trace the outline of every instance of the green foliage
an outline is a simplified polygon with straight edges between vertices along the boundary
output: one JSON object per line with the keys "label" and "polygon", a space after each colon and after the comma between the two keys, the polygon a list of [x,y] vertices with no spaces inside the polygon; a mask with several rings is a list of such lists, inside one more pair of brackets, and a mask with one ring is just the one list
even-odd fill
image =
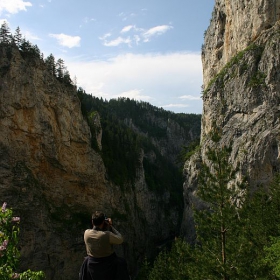
{"label": "green foliage", "polygon": [[[219,83],[223,89],[224,85],[224,78],[231,68],[235,65],[239,63],[243,59],[245,54],[249,52],[253,52],[254,55],[256,60],[256,63],[258,63],[260,59],[264,49],[263,46],[261,46],[254,44],[252,44],[245,49],[241,51],[228,62],[222,69],[209,83],[204,91],[204,94],[207,93],[210,88],[214,83],[219,82]],[[244,61],[242,65],[243,70],[244,68]]]}
{"label": "green foliage", "polygon": [[265,84],[265,80],[266,76],[263,72],[257,71],[250,80],[249,82],[249,86],[251,87],[255,87]]}
{"label": "green foliage", "polygon": [[195,260],[192,256],[192,249],[187,243],[180,239],[177,239],[174,243],[170,251],[171,252],[162,251],[159,256],[154,263],[153,269],[149,275],[147,279],[150,280],[156,280],[163,279],[170,280],[168,279],[179,280],[194,279],[190,277],[192,269],[192,265]]}
{"label": "green foliage", "polygon": [[139,272],[137,276],[136,275],[136,280],[147,280],[152,266],[151,265],[149,261],[148,261],[146,257],[145,257],[144,261],[143,261]]}
{"label": "green foliage", "polygon": [[19,261],[20,254],[17,247],[19,230],[18,224],[20,219],[19,217],[13,217],[13,213],[11,209],[6,208],[7,204],[5,202],[1,208],[0,215],[0,276],[1,280],[15,279],[30,280],[38,280],[45,279],[44,273],[41,271],[36,272],[29,270],[20,273],[16,273],[17,266]]}
{"label": "green foliage", "polygon": [[242,279],[264,279],[268,280],[279,279],[280,275],[280,226],[280,176],[276,176],[271,185],[267,188],[260,187],[254,192],[248,190],[246,180],[234,184],[238,170],[232,167],[228,162],[231,149],[227,147],[219,147],[220,134],[217,128],[211,133],[212,147],[207,153],[207,161],[202,164],[199,177],[197,196],[204,202],[204,206],[199,209],[194,209],[194,215],[197,238],[193,247],[182,241],[174,243],[171,251],[160,253],[151,267],[146,279],[156,280],[165,279],[190,279],[194,280],[209,279],[237,280]]}
{"label": "green foliage", "polygon": [[37,45],[34,45],[29,41],[24,38],[21,42],[20,46],[19,44],[19,49],[23,58],[29,59],[29,61],[34,61],[35,57],[36,59],[40,59],[41,55],[40,50]]}
{"label": "green foliage", "polygon": [[[37,45],[33,45],[30,41],[26,40],[22,35],[19,27],[18,26],[13,36],[11,33],[8,25],[5,21],[0,28],[0,46],[5,49],[6,56],[10,61],[12,57],[12,49],[17,49],[26,62],[36,64],[39,60],[43,62],[43,55]],[[50,74],[55,76],[59,82],[63,83],[66,86],[73,86],[73,83],[70,77],[70,74],[67,68],[64,64],[64,62],[60,57],[56,62],[54,57],[51,53],[44,62],[45,62],[46,67]],[[0,74],[2,77],[6,74],[9,69],[9,65],[3,65],[0,70]]]}
{"label": "green foliage", "polygon": [[178,161],[184,163],[188,160],[189,160],[191,156],[200,150],[200,140],[198,137],[197,139],[191,142],[188,146],[184,146],[182,149],[181,153],[180,153]]}
{"label": "green foliage", "polygon": [[150,190],[160,193],[169,190],[171,193],[170,204],[183,207],[182,188],[182,177],[181,170],[167,159],[163,157],[158,149],[151,140],[151,138],[158,139],[167,138],[166,127],[162,124],[167,123],[168,119],[176,121],[186,129],[191,129],[195,136],[200,134],[200,122],[201,116],[193,114],[175,114],[153,106],[148,103],[131,100],[127,98],[120,98],[116,100],[105,101],[88,94],[81,88],[76,91],[81,102],[81,107],[83,115],[87,119],[92,131],[92,135],[94,135],[95,127],[90,121],[92,114],[99,113],[102,130],[102,151],[99,151],[93,142],[92,148],[96,150],[101,154],[109,176],[115,183],[124,186],[128,182],[134,182],[140,162],[139,163],[140,155],[144,151],[143,165],[145,173],[145,179]]}
{"label": "green foliage", "polygon": [[20,280],[38,280],[45,279],[44,273],[41,271],[36,272],[32,271],[29,268],[28,270],[20,274]]}
{"label": "green foliage", "polygon": [[15,31],[14,37],[14,41],[17,47],[19,48],[21,44],[22,40],[22,35],[19,27],[17,27]]}
{"label": "green foliage", "polygon": [[221,279],[228,279],[236,273],[236,270],[232,268],[237,266],[237,253],[243,244],[237,233],[241,230],[240,216],[239,212],[244,202],[242,197],[244,184],[237,184],[230,186],[230,183],[235,180],[236,172],[228,163],[228,159],[231,149],[227,147],[208,149],[207,157],[211,164],[203,163],[200,172],[198,190],[198,196],[206,205],[205,209],[199,211],[195,210],[195,217],[197,237],[198,241],[202,248],[200,258],[203,259],[204,267],[200,272],[204,272],[203,278],[211,274],[213,278],[222,275]]}
{"label": "green foliage", "polygon": [[279,278],[280,280],[280,236],[272,238],[271,239],[272,244],[270,246],[266,247],[265,246],[265,250],[266,254],[264,258],[264,262],[269,265],[269,266],[273,271],[278,280]]}
{"label": "green foliage", "polygon": [[3,44],[9,44],[11,40],[11,36],[10,29],[6,21],[5,21],[1,24],[0,31],[0,43]]}
{"label": "green foliage", "polygon": [[271,239],[280,235],[280,230],[279,226],[280,222],[280,185],[279,176],[276,176],[268,188],[259,187],[257,191],[248,195],[246,203],[243,208],[242,213],[242,219],[244,221],[243,235],[247,242],[246,251],[244,254],[248,263],[248,264],[242,268],[247,271],[248,274],[255,275],[261,279],[275,279],[272,270],[269,266],[269,263],[264,262],[263,259],[265,258],[266,252],[264,248],[268,247],[271,243]]}

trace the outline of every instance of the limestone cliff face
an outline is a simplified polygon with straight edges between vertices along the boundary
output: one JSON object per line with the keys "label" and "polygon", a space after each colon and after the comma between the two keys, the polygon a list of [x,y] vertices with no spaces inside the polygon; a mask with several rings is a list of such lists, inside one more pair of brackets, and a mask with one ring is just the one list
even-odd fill
{"label": "limestone cliff face", "polygon": [[206,87],[209,82],[233,56],[244,49],[258,37],[263,31],[272,27],[280,18],[280,0],[267,0],[245,1],[216,0],[215,6],[212,15],[210,25],[205,35],[205,42],[202,54],[204,78],[204,84]]}
{"label": "limestone cliff face", "polygon": [[232,145],[232,152],[229,160],[231,164],[235,165],[240,161],[241,167],[239,177],[247,175],[251,188],[256,188],[261,185],[268,185],[275,174],[280,171],[280,84],[279,80],[280,70],[280,37],[279,9],[280,1],[238,1],[216,0],[212,21],[206,35],[203,56],[204,78],[205,86],[203,98],[203,108],[201,142],[201,150],[185,164],[185,172],[186,178],[184,186],[185,208],[182,230],[191,240],[194,235],[190,205],[193,203],[199,207],[199,203],[195,196],[195,192],[197,184],[197,177],[201,161],[205,159],[205,153],[211,142],[208,136],[214,124],[222,131],[222,137],[219,145]]}
{"label": "limestone cliff face", "polygon": [[102,131],[97,115],[90,120],[97,128],[97,135],[91,135],[89,126],[82,116],[80,102],[73,88],[62,84],[46,70],[44,63],[39,59],[24,59],[16,47],[0,47],[0,196],[2,202],[6,201],[9,207],[13,208],[16,215],[21,217],[21,230],[20,241],[22,261],[20,267],[46,271],[47,279],[77,279],[79,268],[86,254],[83,239],[83,231],[90,226],[90,216],[94,210],[101,209],[114,219],[115,225],[124,235],[126,242],[117,250],[121,255],[125,256],[131,269],[135,269],[140,259],[154,250],[156,241],[167,238],[171,229],[176,228],[178,221],[178,209],[174,208],[168,211],[169,193],[158,195],[151,192],[146,185],[142,165],[143,155],[139,157],[140,164],[135,185],[117,186],[108,180],[105,167],[100,155],[91,148],[91,137],[96,137],[100,150]]}

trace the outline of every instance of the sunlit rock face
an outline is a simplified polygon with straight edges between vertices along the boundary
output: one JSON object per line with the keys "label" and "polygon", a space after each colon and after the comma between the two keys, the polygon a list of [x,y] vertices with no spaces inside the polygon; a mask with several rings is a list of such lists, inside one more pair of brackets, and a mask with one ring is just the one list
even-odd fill
{"label": "sunlit rock face", "polygon": [[71,279],[70,275],[77,269],[78,260],[84,258],[82,248],[77,245],[81,240],[82,236],[79,230],[81,212],[89,211],[89,216],[93,206],[107,205],[108,184],[105,179],[105,170],[101,157],[89,147],[91,137],[89,128],[80,111],[80,102],[73,89],[68,89],[61,85],[56,79],[47,72],[42,61],[38,60],[27,61],[22,58],[18,50],[1,48],[0,61],[1,68],[0,101],[0,198],[8,203],[21,218],[21,229],[20,242],[22,259],[21,263],[22,267],[41,269],[47,273],[48,279],[60,279],[56,278],[64,269],[67,273],[64,279]]}
{"label": "sunlit rock face", "polygon": [[170,195],[168,189],[159,194],[150,191],[146,183],[143,165],[144,152],[139,155],[139,165],[135,182],[120,186],[114,184],[108,177],[101,155],[91,147],[92,137],[96,137],[97,146],[102,152],[102,130],[98,113],[88,119],[97,129],[96,135],[91,135],[89,125],[82,115],[80,102],[73,87],[64,85],[48,72],[44,63],[40,58],[24,58],[16,47],[0,47],[0,203],[6,201],[9,207],[14,209],[15,215],[21,217],[20,234],[21,269],[43,270],[49,279],[61,280],[78,278],[79,269],[86,254],[83,238],[84,229],[91,227],[91,213],[96,210],[102,210],[113,219],[115,227],[124,235],[125,243],[117,248],[117,253],[127,259],[130,271],[134,274],[143,257],[156,253],[156,243],[169,237],[171,229],[176,229],[180,223],[178,206],[169,207]]}
{"label": "sunlit rock face", "polygon": [[264,0],[246,1],[238,0],[234,1],[226,0],[216,0],[215,6],[212,14],[212,18],[209,27],[205,34],[205,42],[202,54],[204,79],[204,84],[206,87],[209,82],[221,69],[228,61],[240,51],[244,49],[258,38],[262,32],[272,27],[280,18],[280,0]]}
{"label": "sunlit rock face", "polygon": [[269,185],[274,175],[280,171],[280,47],[280,36],[279,11],[280,1],[235,1],[217,0],[210,25],[206,33],[203,54],[204,86],[201,143],[200,152],[194,155],[185,165],[184,169],[186,178],[184,185],[185,209],[182,227],[182,231],[188,239],[193,240],[194,234],[191,205],[201,206],[195,195],[197,184],[197,176],[201,162],[206,160],[205,153],[211,145],[209,134],[215,124],[223,133],[219,145],[229,145],[233,148],[228,162],[235,166],[240,163],[240,171],[237,178],[248,176],[251,189],[264,185]]}

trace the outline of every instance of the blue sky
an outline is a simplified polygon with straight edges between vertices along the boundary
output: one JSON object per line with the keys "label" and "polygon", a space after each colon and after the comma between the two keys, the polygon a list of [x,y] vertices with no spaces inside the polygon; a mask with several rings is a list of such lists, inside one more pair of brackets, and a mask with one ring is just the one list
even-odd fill
{"label": "blue sky", "polygon": [[19,26],[22,34],[30,41],[38,46],[46,58],[51,52],[57,59],[62,57],[73,79],[88,93],[108,100],[112,98],[125,97],[148,102],[155,106],[179,113],[202,113],[201,89],[202,81],[201,49],[204,31],[208,28],[215,0],[175,0],[171,1],[149,0],[105,0],[101,1],[89,0],[0,0],[0,22],[7,21],[12,33]]}

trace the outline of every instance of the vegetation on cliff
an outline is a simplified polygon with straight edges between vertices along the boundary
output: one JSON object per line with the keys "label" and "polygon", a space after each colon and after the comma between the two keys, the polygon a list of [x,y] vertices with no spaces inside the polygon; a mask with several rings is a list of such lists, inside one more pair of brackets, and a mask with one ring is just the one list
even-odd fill
{"label": "vegetation on cliff", "polygon": [[[0,34],[0,55],[1,95],[12,99],[18,97],[21,108],[15,107],[13,112],[16,117],[20,109],[34,111],[39,118],[30,115],[30,120],[35,122],[31,132],[41,136],[33,140],[42,152],[36,162],[45,162],[53,171],[51,176],[42,169],[37,174],[27,155],[22,162],[25,174],[19,173],[25,178],[11,187],[8,183],[4,186],[9,190],[13,187],[12,205],[16,205],[16,210],[28,217],[29,223],[22,224],[22,242],[28,241],[23,246],[29,247],[23,258],[22,267],[26,268],[35,247],[29,246],[28,231],[38,227],[35,221],[41,221],[39,235],[37,235],[34,244],[41,244],[39,252],[47,252],[52,262],[52,266],[49,265],[49,258],[32,259],[32,263],[39,266],[48,275],[57,275],[66,268],[66,264],[54,269],[63,257],[66,245],[62,242],[56,247],[40,241],[40,234],[45,235],[47,224],[52,233],[46,237],[49,242],[54,238],[58,240],[66,237],[75,250],[73,259],[67,261],[67,265],[71,263],[70,275],[75,269],[71,262],[77,259],[84,248],[81,238],[87,219],[86,213],[97,204],[91,197],[92,193],[106,191],[96,178],[94,171],[100,175],[100,181],[110,187],[104,196],[104,200],[113,193],[119,194],[121,198],[113,205],[105,206],[124,227],[129,228],[125,233],[129,236],[127,246],[131,247],[127,251],[134,270],[137,265],[132,262],[138,260],[144,253],[155,254],[157,243],[167,237],[171,231],[179,231],[183,209],[182,174],[181,170],[184,162],[184,153],[189,152],[188,145],[199,137],[201,116],[193,114],[177,114],[155,107],[148,103],[123,98],[109,101],[94,97],[75,85],[69,78],[63,61],[57,60],[51,54],[45,60],[38,47],[23,39],[18,28],[13,36],[7,26],[3,24]],[[101,164],[97,168],[89,162],[89,173],[83,173],[84,156],[80,162],[75,162],[75,144],[86,149],[81,152]],[[76,174],[75,165],[69,172],[60,158],[68,154],[73,154],[73,163],[81,167]],[[12,164],[8,165],[9,177],[19,178],[16,168],[20,160],[15,154]],[[81,138],[73,136],[73,131],[65,136],[65,142],[61,145],[61,136],[68,124],[80,134]],[[29,215],[30,209],[23,209],[32,194],[32,206],[35,210]],[[83,208],[83,200],[75,202],[81,191],[89,206]],[[59,197],[55,202],[48,198],[56,195],[52,190],[58,191]],[[137,238],[137,245],[132,247],[130,238]],[[29,102],[31,96],[34,101],[29,109],[25,102]],[[72,118],[64,118],[63,110],[70,114]],[[28,150],[32,145],[22,140]],[[64,147],[63,152],[58,153],[57,147]],[[40,217],[34,217],[40,206]],[[36,184],[36,198],[34,194],[35,189],[28,187]],[[53,251],[63,253],[54,257]],[[2,105],[10,104],[6,98]],[[64,173],[56,177],[55,171]],[[63,100],[60,107],[56,100]],[[67,181],[66,187],[62,185],[63,180]],[[28,137],[31,131],[24,130]],[[13,83],[17,88],[13,91]],[[45,104],[44,100],[52,100]],[[89,180],[84,174],[91,176]],[[42,127],[43,133],[38,133]],[[7,159],[11,155],[7,152]],[[92,182],[97,183],[92,187]],[[140,233],[139,228],[144,229]]]}
{"label": "vegetation on cliff", "polygon": [[[70,74],[62,59],[55,60],[54,56],[51,54],[45,59],[38,46],[33,44],[28,40],[22,36],[19,26],[16,30],[14,34],[12,34],[8,25],[5,21],[0,28],[0,45],[3,47],[2,50],[6,54],[2,53],[2,56],[7,56],[8,60],[11,59],[12,53],[12,48],[17,48],[23,58],[31,63],[36,61],[38,59],[44,62],[45,66],[51,75],[55,76],[62,83],[67,86],[72,86],[74,85],[70,77]],[[2,65],[0,71],[1,76],[5,75],[9,68],[9,61],[6,61],[6,65]]]}
{"label": "vegetation on cliff", "polygon": [[[0,68],[0,74],[3,75],[8,72],[12,49],[18,49],[22,57],[30,62],[34,62],[39,59],[44,65],[47,71],[65,86],[72,87],[74,95],[76,92],[81,102],[82,113],[87,120],[92,133],[92,148],[99,152],[102,157],[108,173],[109,178],[122,187],[128,183],[134,183],[139,166],[140,154],[144,152],[143,166],[144,166],[146,182],[150,190],[158,192],[171,191],[172,197],[177,199],[171,203],[177,205],[177,200],[180,195],[180,204],[182,207],[182,175],[181,171],[185,158],[184,154],[189,152],[185,143],[179,149],[171,148],[175,151],[168,155],[177,158],[177,163],[170,159],[160,151],[166,143],[168,136],[168,123],[171,121],[178,125],[183,134],[192,134],[186,141],[188,143],[199,140],[201,115],[192,114],[176,114],[154,106],[146,102],[140,102],[126,98],[113,99],[109,101],[98,98],[86,93],[82,88],[77,89],[70,77],[70,75],[62,59],[55,60],[54,56],[51,54],[45,59],[38,46],[31,43],[22,36],[18,27],[13,36],[6,22],[1,25],[0,32],[0,41],[2,56],[6,56],[9,60]],[[102,151],[98,148],[97,140],[94,136],[98,128],[94,124],[89,121],[89,117],[98,112],[101,119],[102,135]],[[161,147],[156,144],[162,142]]]}
{"label": "vegetation on cliff", "polygon": [[[223,89],[225,87],[226,81],[225,82],[225,77],[230,78],[232,78],[237,75],[237,71],[234,71],[234,73],[229,74],[229,70],[231,70],[235,65],[239,65],[240,69],[240,71],[239,75],[246,71],[249,67],[249,66],[244,60],[244,55],[250,52],[253,54],[257,64],[260,60],[261,56],[264,49],[264,48],[265,47],[254,44],[252,44],[248,46],[248,47],[241,51],[233,57],[231,59],[219,72],[213,79],[211,79],[205,90],[204,89],[203,94],[207,94],[207,93],[213,84],[216,83],[219,87]],[[263,72],[256,71],[251,79],[248,84],[249,87],[255,87],[264,83],[265,76]]]}
{"label": "vegetation on cliff", "polygon": [[197,196],[205,203],[204,209],[194,209],[196,230],[196,242],[191,245],[180,239],[175,241],[170,251],[162,251],[151,266],[146,260],[138,278],[151,280],[164,279],[190,279],[194,280],[209,279],[221,279],[225,280],[236,279],[279,279],[279,243],[280,230],[279,226],[280,220],[280,175],[276,176],[269,188],[261,187],[253,193],[249,188],[246,179],[239,183],[232,184],[235,180],[239,170],[228,163],[230,148],[217,146],[213,137],[213,148],[208,149],[207,162],[201,164]]}
{"label": "vegetation on cliff", "polygon": [[20,272],[17,270],[18,268],[20,253],[18,249],[18,241],[19,229],[18,224],[20,221],[20,217],[13,217],[13,211],[7,208],[7,203],[3,203],[0,213],[0,272],[1,280],[19,279],[24,280],[30,280],[28,279],[38,280],[45,279],[45,274],[41,271],[34,272],[29,269],[26,271]]}
{"label": "vegetation on cliff", "polygon": [[[182,205],[182,175],[181,170],[183,161],[179,164],[167,158],[160,151],[160,147],[156,144],[168,138],[168,124],[171,120],[180,126],[182,131],[187,134],[190,130],[197,139],[200,134],[200,122],[201,116],[193,114],[176,114],[156,107],[146,102],[137,101],[126,98],[113,99],[109,101],[98,98],[86,93],[83,89],[79,88],[77,91],[82,105],[82,112],[86,118],[95,111],[100,115],[102,131],[102,149],[101,154],[110,177],[115,183],[123,186],[129,182],[134,182],[139,166],[140,154],[144,152],[143,164],[146,182],[150,190],[162,193],[166,191],[171,192],[171,199],[170,203],[173,205]],[[184,147],[181,147],[176,153],[176,157],[180,162],[180,153]],[[192,142],[195,138],[189,137],[186,141]],[[93,148],[98,149],[94,141]],[[91,126],[93,135],[95,128]]]}
{"label": "vegetation on cliff", "polygon": [[[208,242],[204,243],[205,240],[198,239],[196,244],[191,245],[180,239],[175,240],[170,251],[162,251],[153,264],[145,262],[142,269],[144,273],[138,279],[158,280],[159,279],[193,280],[210,279],[221,279],[225,280],[234,279],[261,279],[272,280],[279,279],[279,235],[280,237],[279,223],[280,216],[279,209],[280,205],[279,196],[280,178],[278,175],[271,186],[270,191],[262,189],[253,194],[248,194],[243,204],[242,210],[235,213],[239,216],[234,217],[235,225],[225,229],[225,233],[228,237],[225,248],[227,255],[227,259],[221,259],[224,254],[221,244],[222,240],[221,229],[212,226],[213,221],[212,215],[218,217],[218,212],[209,212],[207,219],[195,221],[204,228],[204,232],[199,232],[207,237]],[[207,245],[212,244],[213,248]],[[164,277],[168,274],[168,278]]]}

